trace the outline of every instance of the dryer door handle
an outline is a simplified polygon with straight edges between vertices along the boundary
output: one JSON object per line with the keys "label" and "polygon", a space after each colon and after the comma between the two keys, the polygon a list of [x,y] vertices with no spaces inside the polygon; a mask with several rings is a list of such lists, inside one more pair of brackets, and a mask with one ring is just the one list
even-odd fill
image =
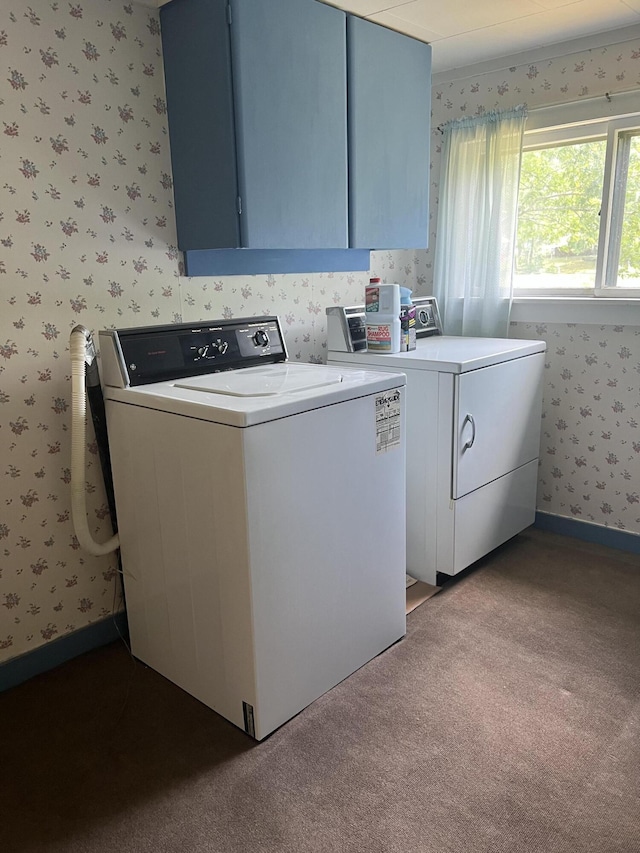
{"label": "dryer door handle", "polygon": [[467,414],[464,419],[462,426],[463,430],[466,424],[466,423],[470,423],[472,428],[472,434],[470,439],[464,444],[463,448],[463,452],[471,448],[475,442],[476,434],[476,427],[474,418],[471,414]]}

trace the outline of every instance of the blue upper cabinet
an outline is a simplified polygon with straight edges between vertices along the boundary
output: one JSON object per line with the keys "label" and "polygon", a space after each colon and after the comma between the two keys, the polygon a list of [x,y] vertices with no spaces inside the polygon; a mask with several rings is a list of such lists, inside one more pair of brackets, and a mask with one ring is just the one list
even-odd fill
{"label": "blue upper cabinet", "polygon": [[160,10],[179,249],[184,250],[187,275],[352,270],[369,268],[368,249],[427,247],[428,207],[431,49],[428,45],[350,15],[316,0],[173,0]]}
{"label": "blue upper cabinet", "polygon": [[431,91],[431,46],[359,18],[349,15],[347,19],[348,61],[349,213],[349,234],[351,247],[373,249],[426,248],[428,244],[428,210]]}
{"label": "blue upper cabinet", "polygon": [[347,199],[346,15],[340,10],[313,0],[174,0],[160,10],[179,248],[186,250],[232,249],[240,247],[264,250],[346,248],[348,244]]}

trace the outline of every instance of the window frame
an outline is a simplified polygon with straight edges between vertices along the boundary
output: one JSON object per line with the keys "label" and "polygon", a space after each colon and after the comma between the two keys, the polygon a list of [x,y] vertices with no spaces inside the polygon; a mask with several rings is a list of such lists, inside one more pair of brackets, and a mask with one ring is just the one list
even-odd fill
{"label": "window frame", "polygon": [[[614,257],[618,256],[621,231],[620,227],[617,245],[612,253],[610,241],[612,230],[617,224],[611,222],[621,193],[623,200],[627,181],[620,188],[618,171],[621,167],[619,141],[628,131],[637,130],[640,134],[640,111],[613,115],[611,96],[606,96],[607,100],[597,98],[598,104],[559,105],[530,113],[523,139],[523,152],[569,144],[606,139],[605,160],[597,256],[594,287],[579,290],[563,288],[513,288],[513,298],[554,298],[558,297],[580,299],[610,298],[640,299],[640,287],[627,287],[608,284],[605,278]],[[565,120],[562,124],[557,121],[560,116]],[[637,110],[637,94],[635,105]],[[590,113],[592,117],[584,117]]]}
{"label": "window frame", "polygon": [[[595,296],[617,298],[640,297],[640,287],[626,287],[622,285],[609,283],[613,275],[612,268],[615,262],[615,278],[619,277],[617,271],[622,233],[622,223],[620,213],[621,204],[624,200],[626,185],[626,171],[628,164],[628,155],[625,164],[622,140],[631,138],[630,131],[637,131],[640,136],[640,114],[635,114],[624,118],[610,121],[608,128],[600,228],[595,285]],[[618,232],[616,240],[612,241],[611,236],[614,229]],[[625,173],[623,184],[620,173],[624,168]]]}

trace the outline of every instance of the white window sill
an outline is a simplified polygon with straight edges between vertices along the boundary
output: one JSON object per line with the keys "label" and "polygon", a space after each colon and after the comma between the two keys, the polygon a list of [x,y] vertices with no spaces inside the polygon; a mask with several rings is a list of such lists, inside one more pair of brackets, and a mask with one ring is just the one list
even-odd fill
{"label": "white window sill", "polygon": [[522,297],[518,296],[513,299],[510,319],[514,322],[534,322],[640,326],[640,298],[561,297]]}

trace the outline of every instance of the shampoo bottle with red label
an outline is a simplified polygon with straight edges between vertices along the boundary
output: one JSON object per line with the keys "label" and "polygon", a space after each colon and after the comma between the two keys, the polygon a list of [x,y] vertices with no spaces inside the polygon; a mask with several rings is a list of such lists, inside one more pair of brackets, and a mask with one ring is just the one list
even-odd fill
{"label": "shampoo bottle with red label", "polygon": [[398,353],[401,349],[400,298],[400,286],[396,284],[381,284],[379,279],[371,279],[365,290],[365,308],[367,332],[367,347],[369,351],[383,353]]}

